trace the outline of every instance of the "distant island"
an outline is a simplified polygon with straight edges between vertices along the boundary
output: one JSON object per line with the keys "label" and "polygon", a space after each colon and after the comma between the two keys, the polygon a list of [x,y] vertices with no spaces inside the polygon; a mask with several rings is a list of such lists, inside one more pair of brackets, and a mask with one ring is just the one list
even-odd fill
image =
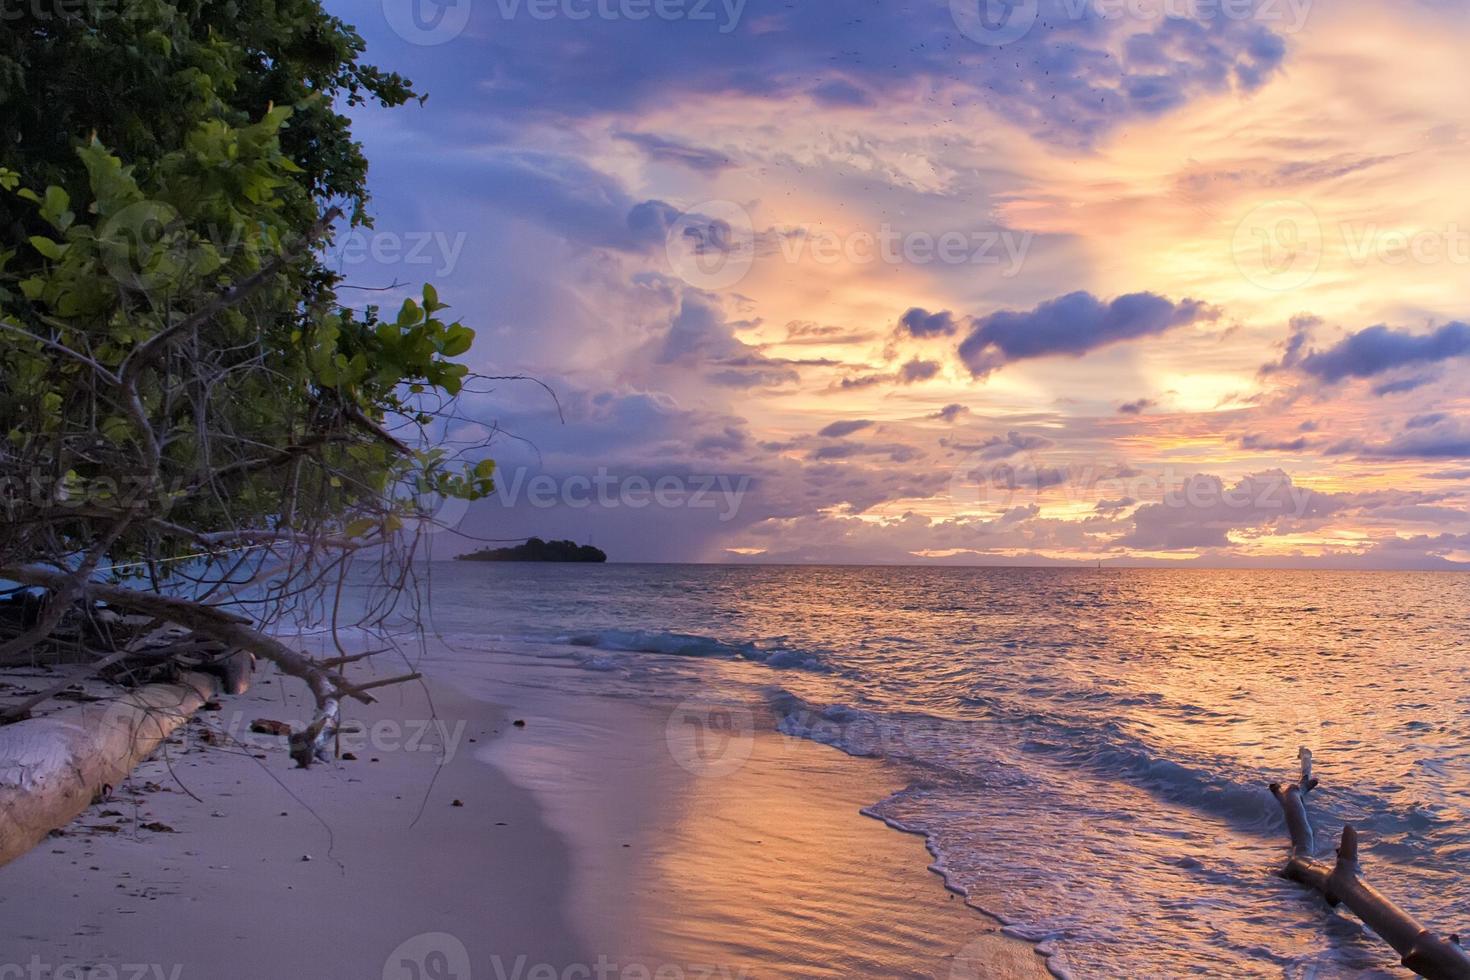
{"label": "distant island", "polygon": [[606,553],[591,545],[579,545],[569,540],[547,542],[533,536],[522,545],[506,548],[486,549],[458,556],[458,560],[492,562],[547,562],[602,563],[607,561]]}

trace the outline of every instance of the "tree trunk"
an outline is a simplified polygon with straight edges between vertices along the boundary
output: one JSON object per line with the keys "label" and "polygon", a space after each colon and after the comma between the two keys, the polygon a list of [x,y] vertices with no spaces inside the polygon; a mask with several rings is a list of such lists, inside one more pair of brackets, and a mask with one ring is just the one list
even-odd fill
{"label": "tree trunk", "polygon": [[121,784],[136,766],[150,756],[163,741],[218,693],[219,683],[215,677],[193,672],[184,674],[178,683],[148,685],[117,699],[69,708],[53,714],[0,728],[0,867],[28,851],[52,831],[67,824],[97,799]]}

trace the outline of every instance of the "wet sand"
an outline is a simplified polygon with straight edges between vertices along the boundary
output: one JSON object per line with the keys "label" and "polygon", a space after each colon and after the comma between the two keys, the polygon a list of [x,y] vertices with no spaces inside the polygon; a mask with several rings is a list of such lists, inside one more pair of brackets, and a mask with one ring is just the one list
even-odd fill
{"label": "wet sand", "polygon": [[[432,682],[386,691],[379,705],[349,712],[367,731],[342,743],[357,759],[303,771],[292,769],[282,739],[247,734],[253,718],[304,719],[298,686],[265,677],[250,696],[228,700],[106,801],[0,873],[0,966],[71,968],[76,976],[130,975],[188,978],[283,976],[425,980],[518,977],[530,980],[731,977],[1045,977],[1044,961],[1026,944],[998,935],[996,924],[968,907],[927,870],[923,842],[861,815],[859,809],[896,788],[882,768],[699,705],[668,709],[503,684],[480,672],[467,684],[461,667],[427,665]],[[245,745],[208,744],[204,728],[235,733]]]}

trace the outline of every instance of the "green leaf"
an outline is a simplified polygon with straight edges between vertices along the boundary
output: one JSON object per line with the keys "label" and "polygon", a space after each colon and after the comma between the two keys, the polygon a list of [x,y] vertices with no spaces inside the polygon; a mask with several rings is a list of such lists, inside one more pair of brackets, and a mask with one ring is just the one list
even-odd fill
{"label": "green leaf", "polygon": [[469,351],[475,337],[474,331],[456,323],[447,330],[442,350],[445,356],[454,357],[461,355]]}
{"label": "green leaf", "polygon": [[365,536],[374,529],[378,527],[378,522],[372,519],[365,518],[350,522],[344,529],[344,535],[350,539],[360,538]]}
{"label": "green leaf", "polygon": [[60,260],[65,254],[69,247],[58,243],[42,236],[31,236],[29,240],[32,246],[45,257],[54,261]]}

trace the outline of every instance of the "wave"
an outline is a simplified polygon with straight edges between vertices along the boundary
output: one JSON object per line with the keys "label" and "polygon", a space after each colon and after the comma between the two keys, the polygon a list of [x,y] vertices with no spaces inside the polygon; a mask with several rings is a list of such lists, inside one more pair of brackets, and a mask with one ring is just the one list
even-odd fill
{"label": "wave", "polygon": [[[609,629],[557,637],[556,643],[610,652],[658,654],[662,655],[699,658],[742,659],[778,669],[796,669],[829,673],[831,669],[821,653],[774,643],[763,645],[755,641],[731,643],[707,636],[661,631]],[[595,669],[612,669],[605,658],[591,658]]]}

